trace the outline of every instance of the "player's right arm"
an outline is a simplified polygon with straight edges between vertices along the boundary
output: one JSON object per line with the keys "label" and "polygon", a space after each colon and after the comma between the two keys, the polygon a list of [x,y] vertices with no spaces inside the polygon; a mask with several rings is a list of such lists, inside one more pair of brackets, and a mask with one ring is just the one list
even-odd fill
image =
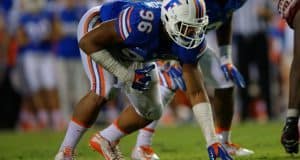
{"label": "player's right arm", "polygon": [[190,100],[193,106],[194,105],[202,102],[209,102],[207,94],[205,90],[203,81],[203,77],[201,73],[198,69],[197,64],[183,64],[182,67],[183,72],[183,76],[186,86],[187,93],[190,98]]}
{"label": "player's right arm", "polygon": [[106,48],[112,46],[116,45],[132,43],[131,39],[133,39],[137,36],[140,36],[139,33],[134,32],[128,33],[124,36],[122,33],[128,29],[128,27],[136,27],[134,23],[128,23],[121,25],[121,20],[125,18],[131,18],[130,15],[126,14],[127,9],[121,13],[117,19],[113,19],[102,23],[89,32],[79,41],[79,45],[81,49],[97,63],[99,64],[108,71],[115,75],[118,79],[124,82],[133,82],[132,87],[136,89],[143,90],[147,89],[147,84],[150,80],[148,74],[153,68],[153,66],[135,71],[129,69],[125,67],[116,60],[112,56]]}
{"label": "player's right arm", "polygon": [[111,20],[102,23],[92,30],[85,35],[79,42],[79,47],[89,56],[97,63],[101,65],[104,68],[113,74],[119,79],[124,82],[133,82],[135,77],[135,75],[134,71],[130,70],[129,70],[112,57],[108,50],[105,49],[106,47],[115,45],[120,44],[123,42],[122,38],[119,36],[115,30],[115,20]]}
{"label": "player's right arm", "polygon": [[102,23],[92,30],[83,36],[79,43],[80,48],[88,55],[90,56],[94,53],[98,51],[103,50],[107,47],[113,45],[122,43],[123,40],[122,39],[117,33],[114,28],[115,28],[115,20],[111,20]]}
{"label": "player's right arm", "polygon": [[121,80],[125,82],[128,82],[133,81],[134,77],[134,72],[126,68],[113,58],[109,52],[105,49],[106,47],[111,46],[122,43],[122,38],[116,33],[115,28],[115,20],[111,20],[102,23],[92,30],[85,35],[83,37],[79,42],[79,47],[89,56],[97,63],[101,65],[104,68],[116,76]]}

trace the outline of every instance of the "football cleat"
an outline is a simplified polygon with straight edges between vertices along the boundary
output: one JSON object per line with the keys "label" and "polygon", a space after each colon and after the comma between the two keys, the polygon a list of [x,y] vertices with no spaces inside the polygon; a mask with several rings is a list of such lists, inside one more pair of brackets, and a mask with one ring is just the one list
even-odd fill
{"label": "football cleat", "polygon": [[209,159],[212,160],[217,160],[217,158],[220,158],[222,160],[233,160],[227,152],[225,148],[219,143],[215,143],[213,144],[208,147],[208,151]]}
{"label": "football cleat", "polygon": [[255,153],[254,152],[254,151],[244,148],[243,148],[238,145],[233,143],[228,143],[228,142],[224,144],[222,144],[223,146],[230,155],[235,156],[247,156]]}
{"label": "football cleat", "polygon": [[107,140],[98,133],[97,133],[93,136],[92,136],[89,142],[90,147],[95,151],[96,151],[102,155],[105,159],[106,160],[125,160],[124,157],[121,152],[117,144],[118,143],[112,143]]}
{"label": "football cleat", "polygon": [[132,160],[160,160],[160,158],[158,156],[151,147],[152,146],[138,146],[140,147],[135,147],[132,152],[131,156]]}
{"label": "football cleat", "polygon": [[296,153],[298,153],[299,149],[299,139],[298,122],[298,118],[288,118],[283,129],[283,130],[281,138],[281,143],[283,146],[286,152],[291,154]]}
{"label": "football cleat", "polygon": [[75,154],[74,150],[73,149],[69,147],[65,147],[63,150],[58,152],[55,157],[55,160],[75,160],[76,155]]}

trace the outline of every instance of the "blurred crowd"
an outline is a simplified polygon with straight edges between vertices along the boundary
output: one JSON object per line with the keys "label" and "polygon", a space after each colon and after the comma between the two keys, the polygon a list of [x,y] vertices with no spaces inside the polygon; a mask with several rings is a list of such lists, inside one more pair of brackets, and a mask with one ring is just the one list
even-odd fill
{"label": "blurred crowd", "polygon": [[[102,3],[101,1],[85,0],[1,0],[0,5],[0,128],[15,128],[26,131],[45,129],[61,130],[65,128],[67,120],[71,117],[72,109],[79,100],[89,89],[89,83],[82,65],[76,38],[77,32],[77,25],[81,17],[88,8]],[[235,122],[243,122],[249,120],[254,120],[262,123],[271,120],[275,120],[282,117],[287,105],[289,68],[291,59],[293,33],[278,15],[271,0],[248,0],[246,4],[236,13],[233,20],[234,61],[246,80],[247,88],[236,90],[236,105]],[[183,93],[179,91],[162,117],[161,123],[165,125],[172,125],[190,122],[193,118],[189,108],[190,104]],[[111,93],[112,100],[107,103],[105,108],[100,114],[98,123],[111,122],[118,114],[122,108],[128,104],[126,97],[117,89]],[[215,38],[213,33],[208,33],[208,43],[211,48],[217,50]]]}

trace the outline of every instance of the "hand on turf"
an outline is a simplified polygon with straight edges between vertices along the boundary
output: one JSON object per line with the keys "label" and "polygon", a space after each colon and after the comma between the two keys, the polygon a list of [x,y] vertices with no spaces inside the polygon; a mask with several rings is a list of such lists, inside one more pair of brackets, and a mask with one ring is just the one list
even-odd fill
{"label": "hand on turf", "polygon": [[233,158],[231,158],[231,157],[227,152],[225,148],[219,143],[215,143],[213,144],[208,147],[208,151],[209,159],[212,160],[217,160],[217,158],[220,158],[222,160],[233,160]]}

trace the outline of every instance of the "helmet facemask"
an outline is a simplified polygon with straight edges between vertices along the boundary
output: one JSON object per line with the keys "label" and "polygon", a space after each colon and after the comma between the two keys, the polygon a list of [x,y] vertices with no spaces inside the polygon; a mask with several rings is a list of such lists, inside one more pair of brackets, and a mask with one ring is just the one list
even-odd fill
{"label": "helmet facemask", "polygon": [[181,14],[187,14],[185,13],[175,13],[175,11],[171,9],[172,10],[167,10],[163,8],[162,9],[162,14],[161,18],[165,27],[166,30],[170,38],[177,44],[182,47],[189,49],[194,48],[200,45],[204,38],[207,25],[208,25],[208,18],[209,17],[204,14],[202,17],[198,18],[185,18],[185,15],[178,15]]}

